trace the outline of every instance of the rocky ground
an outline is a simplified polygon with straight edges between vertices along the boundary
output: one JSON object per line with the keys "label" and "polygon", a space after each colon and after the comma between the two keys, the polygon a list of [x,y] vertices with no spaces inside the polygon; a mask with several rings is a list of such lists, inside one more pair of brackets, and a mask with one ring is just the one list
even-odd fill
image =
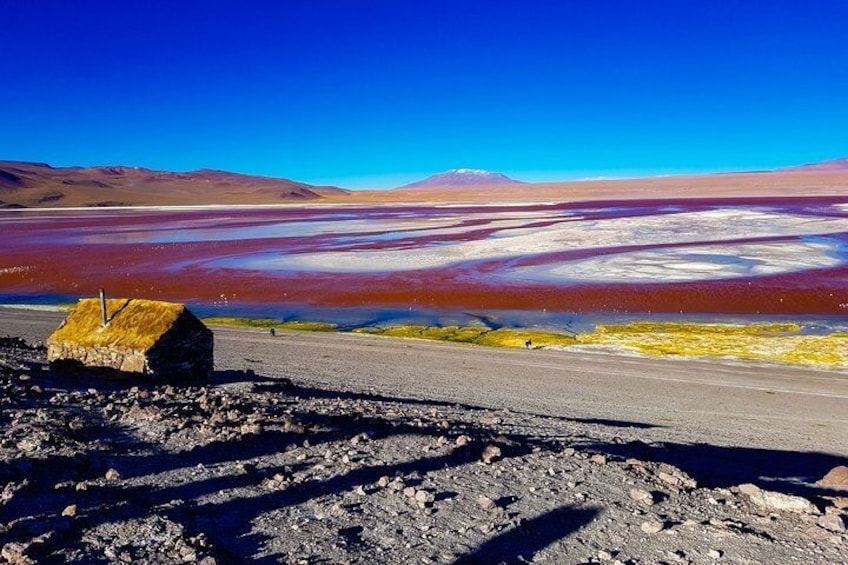
{"label": "rocky ground", "polygon": [[[702,563],[848,563],[848,469],[837,467],[823,480],[770,481],[768,476],[751,477],[708,469],[732,466],[743,452],[709,450],[704,446],[682,446],[640,442],[638,424],[568,419],[422,400],[393,398],[361,390],[333,390],[247,372],[219,372],[204,386],[162,386],[53,374],[44,362],[44,349],[15,338],[0,339],[0,563],[60,562],[179,563],[492,563],[507,562],[667,564]],[[751,484],[737,484],[727,477],[750,478]],[[671,465],[699,458],[699,466]]]}

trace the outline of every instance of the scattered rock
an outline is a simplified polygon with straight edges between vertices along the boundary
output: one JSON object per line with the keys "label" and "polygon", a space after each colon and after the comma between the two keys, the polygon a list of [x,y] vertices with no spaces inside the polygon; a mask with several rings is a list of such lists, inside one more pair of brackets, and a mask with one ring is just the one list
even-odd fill
{"label": "scattered rock", "polygon": [[740,485],[737,487],[739,492],[750,497],[751,496],[757,495],[762,491],[759,487],[753,484],[749,483],[745,483]]}
{"label": "scattered rock", "polygon": [[841,516],[836,514],[826,514],[826,515],[819,517],[817,521],[817,525],[831,532],[840,533],[845,532],[846,530],[845,522]]}
{"label": "scattered rock", "polygon": [[643,489],[637,488],[632,488],[629,492],[629,498],[635,502],[644,504],[650,506],[654,504],[654,499],[652,494],[648,491]]}
{"label": "scattered rock", "polygon": [[662,469],[657,473],[659,479],[670,486],[677,489],[692,489],[697,488],[697,482],[681,470],[667,465],[664,465]]}
{"label": "scattered rock", "polygon": [[501,418],[492,415],[488,415],[482,417],[478,420],[481,425],[486,426],[493,426],[500,425],[502,422]]}
{"label": "scattered rock", "polygon": [[465,435],[461,435],[456,438],[455,443],[456,447],[463,447],[469,444],[472,440],[471,436]]}
{"label": "scattered rock", "polygon": [[27,565],[34,562],[26,554],[28,547],[27,545],[20,543],[12,542],[4,545],[0,551],[0,556],[10,564],[15,565]]}
{"label": "scattered rock", "polygon": [[[121,386],[97,381],[97,390],[87,391],[88,384],[64,387],[45,375],[41,392],[19,382],[19,369],[4,377],[2,341],[0,337],[0,552],[0,564],[29,563],[40,560],[80,562],[217,564],[211,553],[226,555],[240,544],[216,548],[202,535],[187,535],[182,524],[208,528],[209,540],[226,540],[238,531],[262,540],[262,551],[285,563],[454,563],[482,548],[513,540],[519,547],[545,538],[546,521],[581,513],[579,531],[540,551],[502,554],[505,561],[610,563],[614,565],[744,562],[766,555],[772,563],[846,564],[846,515],[829,506],[826,514],[754,508],[755,498],[774,503],[773,495],[754,486],[702,489],[683,471],[663,462],[655,440],[665,432],[618,429],[561,418],[476,409],[468,406],[382,398],[372,392],[332,391],[300,397],[294,384],[284,391],[246,373],[219,386]],[[131,472],[133,488],[124,493],[101,478],[110,464],[130,472],[134,461],[145,464],[162,455],[161,472]],[[820,481],[821,488],[839,493],[841,472],[837,468]],[[219,521],[199,514],[213,508],[228,508],[231,514]],[[613,444],[628,447],[614,459],[597,452]],[[106,481],[122,480],[120,473],[110,469]],[[45,465],[53,457],[68,465]],[[257,555],[235,555],[246,562]]]}
{"label": "scattered rock", "polygon": [[435,500],[435,496],[433,493],[423,490],[417,490],[414,496],[416,501],[421,505],[428,506],[432,504]]}
{"label": "scattered rock", "polygon": [[650,520],[642,523],[640,527],[641,531],[645,533],[650,535],[658,533],[662,531],[665,527],[664,523],[659,521],[654,520]]}
{"label": "scattered rock", "polygon": [[489,464],[501,458],[503,454],[499,446],[489,444],[485,447],[482,453],[481,459],[484,463]]}
{"label": "scattered rock", "polygon": [[477,502],[478,506],[485,510],[492,510],[496,508],[496,504],[494,500],[484,495],[479,495],[477,498]]}

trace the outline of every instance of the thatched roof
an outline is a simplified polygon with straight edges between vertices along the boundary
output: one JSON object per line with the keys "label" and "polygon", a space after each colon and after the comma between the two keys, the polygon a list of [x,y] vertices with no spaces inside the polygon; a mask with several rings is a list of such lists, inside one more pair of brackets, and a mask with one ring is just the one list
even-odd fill
{"label": "thatched roof", "polygon": [[144,351],[150,349],[163,334],[168,331],[186,309],[185,305],[158,301],[135,299],[107,299],[107,317],[109,322],[104,328],[101,324],[100,300],[96,299],[82,299],[60,327],[50,337],[51,341],[72,342],[85,347],[118,347]]}

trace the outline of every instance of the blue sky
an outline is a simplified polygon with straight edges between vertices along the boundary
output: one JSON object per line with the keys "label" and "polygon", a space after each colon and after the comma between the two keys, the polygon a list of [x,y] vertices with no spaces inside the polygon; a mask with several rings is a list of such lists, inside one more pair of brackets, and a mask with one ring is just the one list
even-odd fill
{"label": "blue sky", "polygon": [[43,161],[56,165],[123,164],[170,170],[214,168],[358,188],[395,186],[449,168],[468,167],[498,170],[527,181],[770,168],[848,155],[848,1],[832,1],[519,1],[304,1],[0,0],[0,158]]}

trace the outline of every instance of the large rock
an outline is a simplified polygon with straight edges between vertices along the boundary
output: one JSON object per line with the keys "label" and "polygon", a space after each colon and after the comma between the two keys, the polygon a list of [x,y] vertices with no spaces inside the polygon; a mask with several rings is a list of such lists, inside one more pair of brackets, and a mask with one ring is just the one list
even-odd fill
{"label": "large rock", "polygon": [[841,496],[825,496],[838,508],[848,508],[848,466],[836,466],[827,473],[823,478],[815,483],[819,486],[831,490],[844,492],[845,494]]}
{"label": "large rock", "polygon": [[748,483],[738,486],[739,492],[749,497],[752,503],[758,506],[772,510],[819,515],[820,513],[819,509],[808,500],[800,496],[788,495],[783,493],[763,490],[755,485]]}

